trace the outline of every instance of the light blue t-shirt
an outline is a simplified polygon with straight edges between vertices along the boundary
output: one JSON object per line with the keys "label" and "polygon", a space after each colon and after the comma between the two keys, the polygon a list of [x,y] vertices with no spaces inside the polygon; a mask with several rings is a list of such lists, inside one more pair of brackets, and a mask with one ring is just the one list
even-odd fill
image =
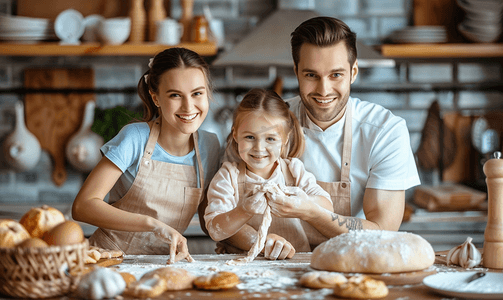
{"label": "light blue t-shirt", "polygon": [[[124,174],[120,178],[128,189],[132,184],[138,172],[140,161],[143,155],[150,132],[148,124],[144,122],[126,124],[114,138],[101,147],[102,153],[120,169]],[[202,164],[204,171],[204,177],[205,187],[207,187],[217,170],[219,164],[221,149],[217,135],[203,130],[198,130],[198,141]],[[194,150],[184,156],[174,156],[165,151],[160,145],[156,143],[152,157],[153,160],[182,165],[196,166],[197,175],[199,176],[199,170],[197,167],[197,159]],[[125,195],[118,195],[121,197]]]}

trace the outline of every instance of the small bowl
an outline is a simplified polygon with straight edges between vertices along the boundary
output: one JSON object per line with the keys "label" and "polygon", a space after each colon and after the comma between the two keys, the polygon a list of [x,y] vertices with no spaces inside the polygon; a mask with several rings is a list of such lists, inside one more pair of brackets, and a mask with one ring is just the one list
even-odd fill
{"label": "small bowl", "polygon": [[106,44],[115,45],[119,45],[124,43],[128,38],[130,34],[131,30],[131,22],[130,18],[112,18],[106,19],[99,21],[98,30],[98,35],[102,43]]}
{"label": "small bowl", "polygon": [[484,43],[492,43],[498,40],[501,33],[501,31],[496,33],[488,34],[478,32],[474,32],[468,28],[467,28],[462,24],[464,23],[460,23],[459,25],[458,23],[458,30],[464,37],[473,42]]}

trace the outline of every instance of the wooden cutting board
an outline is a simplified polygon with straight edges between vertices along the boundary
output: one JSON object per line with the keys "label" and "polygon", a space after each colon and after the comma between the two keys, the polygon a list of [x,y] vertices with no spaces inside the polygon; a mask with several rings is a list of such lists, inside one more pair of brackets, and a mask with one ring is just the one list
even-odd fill
{"label": "wooden cutting board", "polygon": [[[27,128],[38,138],[42,149],[47,151],[51,157],[54,163],[52,178],[55,184],[59,186],[66,182],[67,172],[65,166],[65,149],[69,140],[78,130],[83,120],[83,116],[85,105],[88,101],[95,101],[95,94],[90,94],[68,93],[69,94],[57,93],[30,93],[25,95],[25,111]],[[27,88],[39,89],[44,88],[67,89],[94,88],[94,73],[92,69],[26,69],[24,73],[24,86]]]}
{"label": "wooden cutting board", "polygon": [[449,42],[457,42],[463,40],[456,28],[457,24],[462,21],[463,13],[456,3],[456,0],[414,0],[413,5],[413,20],[415,26],[442,26],[446,27]]}

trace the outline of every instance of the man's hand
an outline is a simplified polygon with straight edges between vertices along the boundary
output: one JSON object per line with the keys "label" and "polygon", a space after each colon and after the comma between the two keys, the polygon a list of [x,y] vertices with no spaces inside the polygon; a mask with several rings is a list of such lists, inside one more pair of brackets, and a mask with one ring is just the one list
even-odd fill
{"label": "man's hand", "polygon": [[303,219],[306,211],[308,211],[309,207],[312,203],[309,197],[301,188],[297,187],[285,187],[284,190],[285,194],[276,193],[272,193],[268,192],[267,195],[269,201],[268,202],[271,208],[271,213],[278,217],[289,218],[298,218]]}
{"label": "man's hand", "polygon": [[275,234],[268,234],[266,240],[265,246],[263,252],[264,250],[264,258],[271,260],[283,260],[287,258],[292,258],[296,252],[292,244],[282,237]]}

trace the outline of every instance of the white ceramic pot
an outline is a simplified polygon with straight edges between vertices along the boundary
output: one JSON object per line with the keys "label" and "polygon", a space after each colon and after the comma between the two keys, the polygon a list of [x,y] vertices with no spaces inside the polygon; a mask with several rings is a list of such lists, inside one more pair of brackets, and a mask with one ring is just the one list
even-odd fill
{"label": "white ceramic pot", "polygon": [[18,171],[26,171],[35,167],[39,161],[41,153],[41,147],[39,142],[35,135],[26,128],[24,116],[24,104],[19,100],[15,105],[16,124],[15,129],[4,141],[3,146],[5,161],[9,166]]}
{"label": "white ceramic pot", "polygon": [[101,158],[100,148],[104,143],[104,139],[97,134],[91,131],[91,127],[94,121],[94,117],[95,101],[88,101],[85,108],[84,117],[80,128],[76,134],[70,138],[66,148],[66,156],[69,163],[76,169],[82,172],[90,172],[97,164]]}

